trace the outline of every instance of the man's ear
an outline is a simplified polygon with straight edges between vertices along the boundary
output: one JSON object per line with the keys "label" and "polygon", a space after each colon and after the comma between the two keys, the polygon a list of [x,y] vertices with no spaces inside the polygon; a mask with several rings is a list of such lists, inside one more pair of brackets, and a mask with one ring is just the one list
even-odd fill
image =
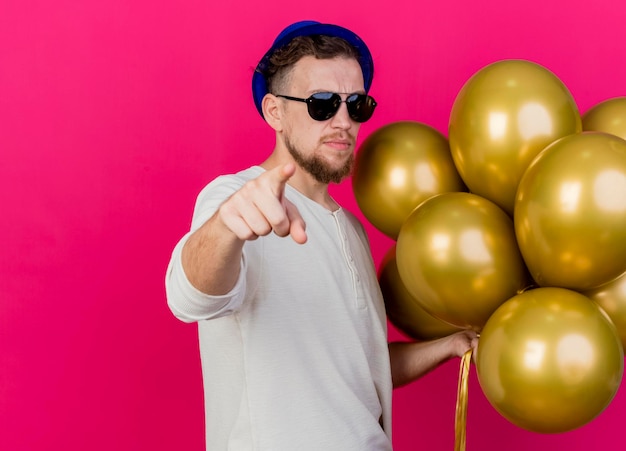
{"label": "man's ear", "polygon": [[271,94],[266,94],[262,101],[262,107],[263,115],[266,121],[271,127],[277,131],[282,131],[282,124],[281,120],[282,116],[282,111],[281,106],[277,97]]}

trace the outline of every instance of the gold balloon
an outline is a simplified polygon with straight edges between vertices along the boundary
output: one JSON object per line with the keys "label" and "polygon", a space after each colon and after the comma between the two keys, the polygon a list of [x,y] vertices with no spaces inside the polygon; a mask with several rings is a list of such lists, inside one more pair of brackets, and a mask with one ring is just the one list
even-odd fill
{"label": "gold balloon", "polygon": [[453,159],[462,178],[472,193],[480,195],[494,202],[511,215],[513,211],[515,195],[520,180],[525,170],[536,155],[549,144],[559,138],[582,130],[580,114],[573,98],[566,86],[549,70],[537,64],[523,60],[503,60],[486,66],[471,77],[461,89],[453,104],[449,124],[449,140]]}
{"label": "gold balloon", "polygon": [[623,346],[626,347],[626,272],[616,279],[601,286],[583,293],[600,306],[604,310],[615,325]]}
{"label": "gold balloon", "polygon": [[604,284],[626,271],[626,141],[612,135],[596,132],[584,132],[560,139],[546,148],[531,164],[520,182],[514,213],[515,230],[522,255],[535,281],[541,286],[553,286],[582,291]]}
{"label": "gold balloon", "polygon": [[388,251],[381,264],[379,274],[379,281],[385,304],[387,315],[391,323],[408,336],[417,340],[429,340],[443,337],[462,330],[427,313],[407,290],[399,275],[396,259],[396,247],[395,245]]}
{"label": "gold balloon", "polygon": [[569,431],[588,423],[606,408],[618,390],[622,379],[624,359],[623,348],[614,326],[604,312],[586,296],[567,289],[551,287],[533,289],[513,297],[496,310],[483,329],[476,355],[476,365],[478,380],[486,398],[496,410],[512,423],[527,430],[543,433],[557,433]]}
{"label": "gold balloon", "polygon": [[626,140],[626,97],[616,97],[599,103],[590,109],[583,115],[582,120],[583,130],[588,131],[597,131],[612,134]]}
{"label": "gold balloon", "polygon": [[462,328],[469,328],[479,331],[496,308],[528,284],[527,273],[515,239],[513,222],[504,211],[488,200],[470,193],[444,193],[426,200],[413,211],[402,226],[397,241],[397,265],[400,276],[407,289],[426,311],[440,319]]}
{"label": "gold balloon", "polygon": [[391,238],[396,239],[402,223],[415,207],[427,198],[440,193],[466,190],[452,159],[447,139],[440,133],[431,127],[418,122],[402,121],[389,124],[380,128],[367,137],[358,149],[352,181],[355,198],[364,216],[379,230]]}

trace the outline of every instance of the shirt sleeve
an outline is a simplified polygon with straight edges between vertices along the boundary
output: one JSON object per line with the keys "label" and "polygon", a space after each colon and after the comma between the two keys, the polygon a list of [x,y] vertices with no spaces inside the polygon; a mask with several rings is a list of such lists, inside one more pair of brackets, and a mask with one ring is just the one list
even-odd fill
{"label": "shirt sleeve", "polygon": [[191,232],[181,239],[174,249],[166,274],[165,284],[166,288],[167,302],[170,309],[176,317],[185,322],[194,322],[216,318],[231,314],[240,307],[244,299],[246,284],[246,262],[244,257],[241,262],[239,276],[235,285],[228,294],[216,296],[205,294],[194,287],[189,281],[184,271],[181,260],[182,247],[183,247]]}

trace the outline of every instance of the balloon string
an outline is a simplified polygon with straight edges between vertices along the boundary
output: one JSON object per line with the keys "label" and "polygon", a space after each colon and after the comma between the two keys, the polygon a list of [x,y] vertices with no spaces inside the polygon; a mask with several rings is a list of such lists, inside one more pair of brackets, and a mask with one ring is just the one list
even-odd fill
{"label": "balloon string", "polygon": [[470,349],[462,356],[459,374],[459,378],[457,399],[455,425],[455,434],[456,438],[455,445],[455,451],[465,451],[466,447],[466,426],[467,414],[468,392],[468,381],[469,371],[472,353],[472,349]]}

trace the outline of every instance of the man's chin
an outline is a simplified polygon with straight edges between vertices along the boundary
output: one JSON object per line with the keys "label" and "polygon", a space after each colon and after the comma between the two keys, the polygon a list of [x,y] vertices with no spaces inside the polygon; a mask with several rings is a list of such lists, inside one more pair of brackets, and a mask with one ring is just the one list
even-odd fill
{"label": "man's chin", "polygon": [[328,184],[332,183],[336,184],[340,183],[351,175],[352,169],[352,165],[346,166],[334,170],[327,168],[326,169],[316,168],[314,170],[308,171],[318,182]]}

